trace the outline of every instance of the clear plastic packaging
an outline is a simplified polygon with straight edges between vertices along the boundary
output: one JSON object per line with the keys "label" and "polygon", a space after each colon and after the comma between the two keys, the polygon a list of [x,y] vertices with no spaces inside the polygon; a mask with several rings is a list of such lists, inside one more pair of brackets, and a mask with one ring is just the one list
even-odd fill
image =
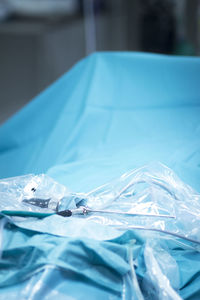
{"label": "clear plastic packaging", "polygon": [[30,174],[27,175],[10,178],[0,180],[0,210],[17,210],[45,212],[50,212],[55,210],[58,204],[61,199],[65,198],[66,205],[70,208],[75,208],[76,206],[72,198],[68,198],[69,193],[68,189],[64,186],[58,183],[48,176],[44,174],[38,175],[34,175]]}
{"label": "clear plastic packaging", "polygon": [[144,260],[146,268],[146,273],[143,279],[142,289],[146,299],[172,300],[180,300],[183,299],[179,296],[178,291],[180,284],[180,279],[178,266],[174,258],[165,250],[161,248],[159,244],[157,244],[153,241],[148,240],[145,245],[144,250]]}
{"label": "clear plastic packaging", "polygon": [[189,186],[181,181],[169,168],[159,163],[157,163],[125,173],[121,177],[86,194],[74,193],[70,192],[66,187],[56,182],[46,175],[29,175],[6,179],[0,181],[0,195],[1,199],[0,206],[1,211],[6,209],[25,210],[29,211],[56,212],[71,209],[73,218],[79,218],[105,225],[109,225],[121,230],[136,229],[150,230],[167,233],[193,241],[200,243],[200,195]]}
{"label": "clear plastic packaging", "polygon": [[[99,213],[88,214],[88,219],[102,224],[114,226],[123,229],[141,229],[159,231],[173,234],[178,237],[182,237],[192,241],[196,241],[200,243],[200,195],[189,186],[181,181],[169,168],[159,163],[155,163],[126,173],[116,180],[97,189],[91,192],[87,196],[87,205],[92,210],[103,210],[104,213]],[[106,211],[112,213],[106,213]]]}

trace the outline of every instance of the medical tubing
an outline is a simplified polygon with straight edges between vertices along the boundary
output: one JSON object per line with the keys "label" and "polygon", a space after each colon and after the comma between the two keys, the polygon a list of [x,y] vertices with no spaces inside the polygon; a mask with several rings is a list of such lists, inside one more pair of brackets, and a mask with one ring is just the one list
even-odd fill
{"label": "medical tubing", "polygon": [[176,217],[172,215],[156,214],[142,213],[126,212],[114,211],[104,210],[100,210],[85,208],[85,213],[100,213],[115,214],[120,215],[138,217],[136,216],[147,217],[153,217],[164,218],[175,219]]}
{"label": "medical tubing", "polygon": [[56,212],[37,212],[31,211],[11,210],[2,210],[1,213],[8,216],[30,217],[40,218],[44,218],[48,217],[52,215],[59,215],[63,217],[69,217],[73,215],[81,214],[85,215],[88,213],[101,213],[114,214],[118,214],[127,216],[131,216],[135,217],[139,216],[144,217],[149,217],[168,218],[175,218],[174,216],[166,215],[152,214],[132,213],[114,211],[100,210],[92,210],[88,208],[83,207],[78,209],[66,210],[61,211],[54,213]]}
{"label": "medical tubing", "polygon": [[173,236],[178,238],[186,240],[190,242],[195,243],[200,245],[200,241],[195,240],[184,236],[180,234],[174,233],[170,231],[160,229],[156,228],[143,227],[133,226],[126,226],[120,227],[115,225],[111,225],[112,227],[117,229],[120,230],[142,230],[158,232]]}

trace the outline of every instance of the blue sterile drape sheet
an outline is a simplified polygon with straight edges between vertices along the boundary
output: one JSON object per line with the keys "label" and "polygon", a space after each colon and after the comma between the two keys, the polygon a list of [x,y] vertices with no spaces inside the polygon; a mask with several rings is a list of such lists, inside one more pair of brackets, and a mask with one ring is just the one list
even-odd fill
{"label": "blue sterile drape sheet", "polygon": [[199,179],[200,145],[200,59],[135,53],[96,53],[78,63],[73,69],[63,76],[7,122],[0,128],[0,177],[7,177],[30,173],[39,173],[46,172],[74,190],[80,189],[81,191],[100,184],[115,176],[131,168],[143,165],[150,161],[160,161],[173,168],[184,181],[190,184],[200,191]]}
{"label": "blue sterile drape sheet", "polygon": [[[32,173],[38,174],[45,173],[75,192],[86,192],[105,183],[131,169],[142,166],[149,162],[160,161],[175,171],[183,181],[200,193],[200,58],[177,57],[140,53],[94,53],[80,62],[0,127],[0,177],[3,178]],[[80,238],[62,237],[39,233],[26,229],[21,229],[15,224],[10,224],[5,230],[2,257],[0,267],[0,284],[3,288],[1,294],[10,297],[24,291],[24,299],[52,299],[58,294],[60,299],[111,299],[121,299],[124,283],[122,277],[130,271],[127,255],[127,244],[130,239],[137,239],[134,250],[138,253],[143,253],[143,242],[131,232],[121,236],[115,235],[106,242]],[[200,259],[198,251],[189,250],[181,257],[182,250],[171,242],[168,250],[174,258],[182,271],[179,288],[184,299],[200,299]],[[39,283],[39,289],[31,296],[31,288]],[[142,278],[145,271],[141,268],[137,275]],[[44,269],[43,266],[55,266]]]}

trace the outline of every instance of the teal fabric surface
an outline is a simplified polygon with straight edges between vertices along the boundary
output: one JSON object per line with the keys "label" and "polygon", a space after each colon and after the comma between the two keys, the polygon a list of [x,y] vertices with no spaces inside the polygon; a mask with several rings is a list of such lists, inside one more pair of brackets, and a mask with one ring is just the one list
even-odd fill
{"label": "teal fabric surface", "polygon": [[[200,191],[200,58],[176,57],[139,53],[96,53],[83,60],[0,127],[0,178],[32,173],[46,173],[75,192],[85,192],[101,185],[131,169],[153,161],[160,161],[173,169],[183,181]],[[133,282],[135,270],[141,290],[146,299],[169,299],[178,299],[157,290],[157,280],[169,278],[173,289],[184,299],[200,299],[200,251],[196,245],[187,245],[184,241],[168,239],[158,234],[150,234],[151,248],[144,233],[128,232],[121,234],[113,229],[97,225],[93,228],[91,223],[84,224],[85,235],[73,234],[73,227],[82,225],[74,222],[63,231],[65,236],[55,235],[60,226],[66,226],[61,220],[57,223],[54,215],[49,220],[48,232],[42,232],[23,226],[18,222],[13,223],[10,219],[1,218],[0,223],[1,236],[0,243],[0,299],[13,299],[60,299],[142,299],[137,291],[137,283]],[[155,278],[148,257],[152,249],[161,269]],[[134,269],[130,262],[134,259]]]}
{"label": "teal fabric surface", "polygon": [[8,121],[0,129],[0,177],[7,177],[30,173],[46,173],[63,183],[75,191],[84,191],[89,190],[132,168],[142,166],[149,161],[159,161],[170,167],[179,175],[181,179],[200,191],[199,181],[200,171],[200,142],[200,59],[187,57],[173,57],[161,55],[134,53],[96,53],[83,60]]}
{"label": "teal fabric surface", "polygon": [[[87,299],[93,299],[97,298],[107,299],[112,296],[115,299],[121,299],[121,295],[123,287],[123,277],[130,269],[127,259],[127,248],[116,243],[97,241],[85,238],[84,239],[78,238],[57,237],[52,235],[42,234],[28,230],[23,230],[11,224],[3,230],[6,237],[4,242],[3,253],[0,262],[0,287],[9,289],[10,287],[25,283],[28,288],[23,289],[23,286],[19,286],[19,299],[51,299],[50,291],[54,290],[54,296],[63,299],[85,299],[85,293],[87,293]],[[9,295],[2,289],[0,293],[0,298],[3,299],[4,294]],[[11,299],[16,296],[16,292],[11,293]],[[28,282],[32,276],[33,278],[32,282]]]}
{"label": "teal fabric surface", "polygon": [[[21,228],[15,225],[7,219],[7,223],[4,229],[4,241],[1,249],[2,253],[0,261],[0,299],[17,299],[47,299],[81,299],[104,299],[142,299],[135,292],[136,288],[131,278],[130,251],[134,260],[135,270],[141,290],[146,299],[163,299],[164,295],[168,299],[180,299],[168,297],[170,295],[161,294],[157,287],[157,283],[150,280],[145,260],[146,238],[141,234],[128,231],[105,241],[101,241],[94,238],[77,236],[75,237],[65,237],[42,233],[33,230]],[[157,260],[163,265],[163,271],[169,280],[175,290],[179,290],[180,296],[184,299],[199,299],[200,295],[200,252],[198,246],[179,241],[150,235],[150,245],[153,250]],[[165,281],[168,290],[169,284]],[[156,273],[156,271],[152,269],[152,273]],[[157,274],[159,277],[163,274]]]}

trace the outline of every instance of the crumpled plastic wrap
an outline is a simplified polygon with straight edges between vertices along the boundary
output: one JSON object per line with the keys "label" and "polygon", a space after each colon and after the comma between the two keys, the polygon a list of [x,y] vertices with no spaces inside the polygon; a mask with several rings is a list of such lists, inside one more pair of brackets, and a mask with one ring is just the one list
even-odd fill
{"label": "crumpled plastic wrap", "polygon": [[160,163],[156,163],[125,173],[119,178],[91,192],[87,196],[87,205],[92,209],[100,209],[100,210],[116,212],[116,214],[107,214],[95,213],[88,216],[88,219],[103,224],[115,226],[121,228],[155,230],[169,233],[195,241],[200,242],[200,195],[189,186],[180,180],[172,170]]}
{"label": "crumpled plastic wrap", "polygon": [[[75,209],[79,207],[84,207],[88,209],[88,213],[75,215],[73,218],[83,218],[100,224],[112,226],[118,229],[124,230],[131,229],[140,229],[156,231],[166,233],[200,243],[200,195],[189,186],[181,181],[169,168],[159,163],[155,163],[126,173],[120,177],[86,194],[76,193],[72,193],[64,186],[56,182],[47,175],[29,175],[6,179],[0,181],[0,211],[10,209],[49,212],[52,211],[60,211],[70,209]],[[30,204],[30,199],[39,199],[48,203],[41,207]]]}
{"label": "crumpled plastic wrap", "polygon": [[[0,180],[0,210],[11,210],[44,211],[50,211],[55,210],[58,203],[61,199],[68,196],[69,192],[65,186],[58,183],[48,176],[44,174],[36,175],[30,174],[27,175],[4,179]],[[36,205],[32,205],[28,204],[27,200],[29,201],[32,199],[41,199],[44,203],[47,203],[47,207],[42,208],[42,207]],[[70,202],[66,204],[71,208],[77,207],[70,197]]]}
{"label": "crumpled plastic wrap", "polygon": [[[178,266],[174,258],[164,249],[154,242],[151,241],[151,243],[148,241],[145,246],[144,251],[144,260],[146,267],[146,273],[143,279],[143,291],[145,295],[145,299],[156,299],[156,298],[164,300],[180,300],[182,299],[177,292],[180,285],[180,276]],[[169,278],[173,278],[173,281],[170,282]]]}
{"label": "crumpled plastic wrap", "polygon": [[[146,300],[154,299],[165,300],[178,300],[187,298],[187,295],[192,295],[192,288],[195,294],[195,283],[188,293],[187,282],[196,277],[199,271],[198,263],[193,264],[193,259],[198,262],[200,258],[200,195],[189,186],[181,181],[170,169],[158,162],[126,173],[119,178],[86,194],[74,193],[45,175],[30,175],[0,180],[0,210],[23,210],[39,212],[55,212],[68,209],[80,212],[67,218],[60,217],[56,214],[41,220],[34,218],[1,218],[0,223],[0,264],[6,255],[8,261],[13,259],[10,250],[15,251],[17,245],[16,259],[21,265],[20,269],[12,268],[12,264],[3,264],[2,267],[7,277],[0,272],[0,287],[6,288],[15,284],[14,290],[9,290],[4,294],[2,289],[1,299],[5,299],[9,295],[10,299],[14,299],[14,292],[24,299],[38,299],[38,297],[49,300],[56,295],[59,299],[77,299],[77,285],[66,277],[69,268],[81,276],[87,274],[88,278],[98,284],[102,285],[102,290],[98,288],[99,298],[106,296],[102,291],[108,288],[106,280],[110,280],[111,291],[105,291],[107,297],[112,294],[113,299],[123,299]],[[88,299],[98,298],[95,290],[89,290],[92,285],[82,284]],[[106,270],[112,266],[115,273],[120,267],[124,271],[114,279]],[[20,240],[13,232],[14,226],[23,229]],[[94,255],[100,272],[96,274],[95,267],[91,268]],[[80,271],[80,261],[83,256],[86,271]],[[24,253],[30,258],[29,270],[23,262],[26,257]],[[31,199],[39,199],[39,206],[32,204]],[[191,264],[191,273],[182,274]],[[119,279],[119,286],[115,288],[114,281]],[[53,278],[57,278],[56,284],[51,286]],[[43,254],[34,256],[37,251]],[[114,262],[116,253],[118,262]],[[64,286],[67,287],[67,298]],[[28,238],[24,244],[26,233]],[[33,253],[27,249],[35,249]],[[113,255],[113,262],[109,261]],[[7,242],[3,241],[6,235]]]}

